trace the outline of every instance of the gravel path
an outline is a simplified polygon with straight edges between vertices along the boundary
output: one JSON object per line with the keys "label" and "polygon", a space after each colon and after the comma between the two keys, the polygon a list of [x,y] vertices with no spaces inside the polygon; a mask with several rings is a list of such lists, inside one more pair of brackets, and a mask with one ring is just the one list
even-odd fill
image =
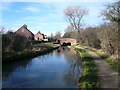
{"label": "gravel path", "polygon": [[98,75],[100,80],[101,88],[118,88],[118,72],[111,68],[109,64],[107,63],[106,62],[106,61],[102,59],[102,58],[92,51],[91,51],[87,49],[83,49],[90,54],[93,58],[95,60],[95,64],[96,64],[99,71],[98,70]]}

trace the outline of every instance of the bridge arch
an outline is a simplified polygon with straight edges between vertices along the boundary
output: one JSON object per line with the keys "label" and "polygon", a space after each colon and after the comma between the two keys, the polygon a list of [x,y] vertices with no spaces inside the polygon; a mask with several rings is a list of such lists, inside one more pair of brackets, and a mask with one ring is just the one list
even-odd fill
{"label": "bridge arch", "polygon": [[65,46],[71,46],[71,42],[63,42],[62,45]]}
{"label": "bridge arch", "polygon": [[66,44],[64,43],[71,45],[76,44],[76,40],[71,38],[61,38],[63,39],[58,39],[58,43],[61,45]]}

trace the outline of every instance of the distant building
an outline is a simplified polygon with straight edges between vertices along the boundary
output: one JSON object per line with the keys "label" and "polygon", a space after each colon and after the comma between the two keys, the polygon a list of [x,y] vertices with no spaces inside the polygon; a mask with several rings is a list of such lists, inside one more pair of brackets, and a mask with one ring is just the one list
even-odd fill
{"label": "distant building", "polygon": [[15,32],[15,34],[21,35],[26,37],[32,40],[34,39],[34,35],[31,31],[27,29],[27,25],[24,24],[24,25]]}
{"label": "distant building", "polygon": [[40,41],[44,39],[44,34],[41,34],[40,31],[36,34],[35,33],[34,40],[36,40]]}
{"label": "distant building", "polygon": [[44,41],[48,41],[48,38],[45,34],[44,37]]}
{"label": "distant building", "polygon": [[47,36],[41,33],[40,34],[40,30],[36,35],[35,33],[34,40],[41,41],[48,41]]}

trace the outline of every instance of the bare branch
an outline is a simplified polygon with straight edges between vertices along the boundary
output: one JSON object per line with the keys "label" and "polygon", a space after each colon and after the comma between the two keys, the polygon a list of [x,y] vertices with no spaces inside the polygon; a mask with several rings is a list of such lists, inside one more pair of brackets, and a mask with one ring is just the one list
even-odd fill
{"label": "bare branch", "polygon": [[72,25],[74,29],[79,31],[80,29],[80,24],[82,19],[86,14],[87,16],[88,10],[87,9],[79,6],[68,6],[64,11],[65,16],[68,20],[71,25],[71,27]]}

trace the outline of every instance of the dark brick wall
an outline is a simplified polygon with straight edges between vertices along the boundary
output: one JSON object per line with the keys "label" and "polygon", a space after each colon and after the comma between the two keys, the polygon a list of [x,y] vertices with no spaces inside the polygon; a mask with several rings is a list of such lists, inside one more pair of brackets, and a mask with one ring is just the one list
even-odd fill
{"label": "dark brick wall", "polygon": [[[30,39],[34,39],[34,34],[30,31],[27,29],[27,25],[24,25],[15,32],[16,34],[24,36]],[[21,30],[24,29],[24,31]]]}

